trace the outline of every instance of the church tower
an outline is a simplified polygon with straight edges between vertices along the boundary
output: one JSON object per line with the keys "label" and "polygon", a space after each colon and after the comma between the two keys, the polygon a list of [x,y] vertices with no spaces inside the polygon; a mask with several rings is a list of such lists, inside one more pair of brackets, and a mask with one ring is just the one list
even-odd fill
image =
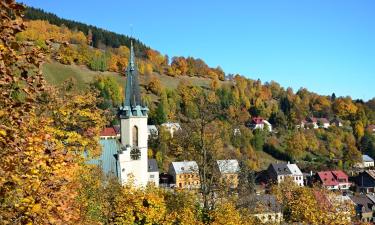
{"label": "church tower", "polygon": [[119,110],[120,124],[121,150],[118,156],[118,174],[122,184],[129,182],[133,182],[135,186],[140,187],[146,186],[148,181],[148,155],[147,157],[148,148],[147,144],[148,138],[147,126],[148,108],[143,103],[141,99],[137,68],[136,68],[134,51],[132,42],[131,41],[130,57],[128,66],[126,72],[127,82],[126,80],[125,97],[125,101]]}

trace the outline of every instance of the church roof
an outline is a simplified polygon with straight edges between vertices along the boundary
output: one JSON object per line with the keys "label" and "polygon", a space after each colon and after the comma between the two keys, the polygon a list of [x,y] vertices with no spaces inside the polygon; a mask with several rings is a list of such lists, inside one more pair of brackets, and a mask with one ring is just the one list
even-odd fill
{"label": "church roof", "polygon": [[137,67],[135,63],[135,56],[132,42],[131,41],[130,57],[128,66],[126,70],[126,78],[127,76],[125,91],[125,101],[122,107],[121,106],[119,111],[120,117],[127,118],[131,116],[147,116],[148,108],[144,104],[141,99],[140,88],[138,76],[138,72]]}
{"label": "church roof", "polygon": [[126,72],[127,79],[126,86],[125,99],[124,106],[133,107],[139,106],[143,106],[141,99],[139,82],[138,77],[138,72],[137,68],[135,64],[135,56],[132,42],[131,41],[130,57],[128,66]]}
{"label": "church roof", "polygon": [[105,174],[114,173],[112,174],[117,175],[117,170],[116,172],[117,166],[116,167],[117,161],[115,157],[117,154],[119,150],[121,145],[119,141],[116,139],[103,139],[99,141],[102,148],[102,151],[101,156],[95,159],[92,159],[87,162],[87,164],[96,165],[100,166]]}

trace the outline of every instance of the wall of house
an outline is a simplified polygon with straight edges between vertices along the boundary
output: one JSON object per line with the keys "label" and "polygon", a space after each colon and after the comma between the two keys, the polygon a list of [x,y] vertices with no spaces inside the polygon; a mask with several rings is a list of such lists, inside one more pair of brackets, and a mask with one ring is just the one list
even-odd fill
{"label": "wall of house", "polygon": [[159,187],[159,172],[148,172],[148,183],[152,183],[153,184],[157,187]]}
{"label": "wall of house", "polygon": [[238,186],[238,174],[236,173],[226,173],[221,175],[221,182],[222,182],[226,185],[232,188],[237,188]]}
{"label": "wall of house", "polygon": [[283,220],[283,214],[280,212],[274,213],[276,212],[271,212],[267,213],[263,213],[255,214],[253,215],[258,218],[262,223],[275,223],[277,224],[282,222]]}
{"label": "wall of house", "polygon": [[199,174],[197,173],[183,173],[181,174],[177,174],[175,175],[176,187],[179,188],[187,189],[192,188],[192,189],[199,188],[200,186],[200,181]]}

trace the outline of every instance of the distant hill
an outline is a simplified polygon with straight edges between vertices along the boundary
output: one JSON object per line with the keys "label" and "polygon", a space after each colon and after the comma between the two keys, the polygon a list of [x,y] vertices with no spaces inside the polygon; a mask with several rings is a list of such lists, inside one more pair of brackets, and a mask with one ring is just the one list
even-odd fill
{"label": "distant hill", "polygon": [[[130,46],[130,41],[133,39],[128,36],[122,34],[118,34],[95,26],[89,25],[83,23],[65,19],[59,17],[52,13],[45,12],[41,9],[31,7],[27,7],[25,14],[25,19],[30,20],[45,20],[52,24],[59,26],[63,25],[67,27],[72,30],[76,30],[81,31],[87,36],[91,30],[92,36],[92,45],[97,48],[102,44],[103,44],[109,47],[117,48],[122,45],[125,46]],[[135,38],[133,42],[136,54],[140,56],[145,56],[145,50],[151,49],[144,44]]]}

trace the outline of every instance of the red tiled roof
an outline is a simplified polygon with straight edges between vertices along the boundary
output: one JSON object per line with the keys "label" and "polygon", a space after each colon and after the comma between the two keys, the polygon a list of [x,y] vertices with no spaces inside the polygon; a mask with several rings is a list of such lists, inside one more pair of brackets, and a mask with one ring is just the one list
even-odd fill
{"label": "red tiled roof", "polygon": [[105,128],[101,131],[100,136],[105,137],[112,136],[116,136],[116,132],[114,128],[112,127],[107,127]]}
{"label": "red tiled roof", "polygon": [[340,170],[335,170],[337,171],[332,171],[332,174],[338,179],[348,179],[348,177],[344,172]]}
{"label": "red tiled roof", "polygon": [[335,177],[333,175],[331,171],[320,171],[322,172],[318,172],[318,175],[324,186],[334,186],[339,184]]}
{"label": "red tiled roof", "polygon": [[322,208],[327,209],[332,207],[332,205],[328,198],[328,197],[324,192],[316,190],[313,191],[314,196],[318,203]]}
{"label": "red tiled roof", "polygon": [[261,117],[255,117],[253,118],[252,119],[253,123],[258,124],[263,124],[263,118]]}

